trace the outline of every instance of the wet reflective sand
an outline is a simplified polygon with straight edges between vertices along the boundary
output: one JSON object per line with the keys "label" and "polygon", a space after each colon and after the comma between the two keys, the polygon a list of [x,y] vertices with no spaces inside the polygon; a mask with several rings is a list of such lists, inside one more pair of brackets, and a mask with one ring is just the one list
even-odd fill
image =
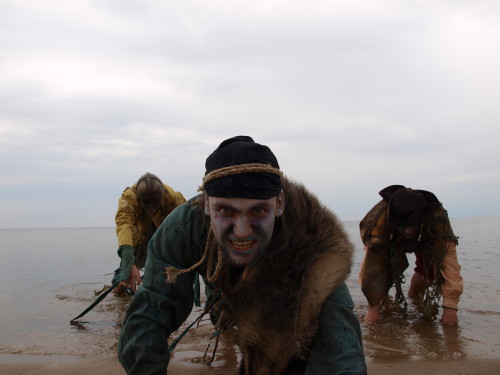
{"label": "wet reflective sand", "polygon": [[[362,323],[365,349],[370,374],[410,374],[428,373],[433,374],[470,374],[497,375],[500,368],[500,359],[495,348],[490,348],[491,352],[472,351],[478,347],[470,338],[462,337],[463,331],[460,327],[443,327],[439,322],[429,322],[421,319],[418,311],[410,309],[409,318],[403,319],[394,311],[386,310],[383,322],[372,324]],[[131,297],[118,297],[110,295],[81,321],[74,325],[70,325],[68,320],[58,335],[44,334],[25,334],[30,336],[31,345],[20,344],[1,347],[1,357],[0,374],[87,374],[125,374],[116,359],[116,344],[123,315]],[[209,343],[209,338],[213,328],[208,318],[204,318],[198,327],[193,328],[180,342],[173,353],[168,373],[197,375],[202,374],[236,374],[240,358],[240,352],[235,344],[233,332],[228,332],[221,336],[213,361],[208,365],[205,360],[210,359],[214,348],[215,340]],[[192,313],[189,320],[171,337],[177,337],[188,324],[202,313],[198,307]],[[362,306],[355,311],[360,315],[364,315],[364,310]],[[90,303],[92,299],[85,299],[84,303]]]}

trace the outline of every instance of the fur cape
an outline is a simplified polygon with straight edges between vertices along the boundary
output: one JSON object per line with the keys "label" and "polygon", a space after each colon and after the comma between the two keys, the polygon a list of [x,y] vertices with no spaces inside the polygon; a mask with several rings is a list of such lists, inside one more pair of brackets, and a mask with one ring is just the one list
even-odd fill
{"label": "fur cape", "polygon": [[319,329],[318,318],[321,307],[326,299],[349,275],[352,264],[353,246],[336,216],[301,185],[283,178],[285,201],[285,210],[283,215],[276,219],[275,228],[269,247],[255,265],[244,269],[237,278],[231,277],[229,281],[231,285],[227,289],[228,279],[216,284],[224,291],[224,306],[237,328],[237,342],[242,351],[243,356],[240,371],[242,375],[295,374],[302,374],[304,369],[313,340]]}

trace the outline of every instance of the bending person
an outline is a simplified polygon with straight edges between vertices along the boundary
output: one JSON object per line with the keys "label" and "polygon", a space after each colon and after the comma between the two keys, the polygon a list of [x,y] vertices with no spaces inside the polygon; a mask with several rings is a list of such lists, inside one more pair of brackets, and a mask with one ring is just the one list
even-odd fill
{"label": "bending person", "polygon": [[147,253],[147,244],[160,224],[176,207],[186,201],[182,194],[173,190],[170,186],[166,185],[155,174],[147,173],[139,178],[136,184],[126,188],[119,199],[118,208],[115,218],[118,243],[118,254],[121,259],[120,268],[116,270],[112,283],[120,283],[113,291],[116,294],[121,294],[125,287],[134,292],[142,281],[140,271],[145,265]]}
{"label": "bending person", "polygon": [[428,317],[433,317],[437,314],[441,298],[442,314],[441,321],[446,324],[456,324],[458,320],[458,303],[463,290],[463,282],[457,257],[458,238],[454,234],[446,211],[433,193],[423,190],[416,190],[399,185],[391,185],[379,192],[383,199],[370,210],[360,223],[360,233],[366,251],[360,272],[361,289],[368,301],[368,311],[365,318],[366,322],[380,320],[380,309],[391,287],[396,286],[396,303],[405,310],[407,305],[402,290],[403,274],[408,266],[407,253],[414,253],[416,257],[416,264],[408,293],[409,297],[420,298],[424,301]]}

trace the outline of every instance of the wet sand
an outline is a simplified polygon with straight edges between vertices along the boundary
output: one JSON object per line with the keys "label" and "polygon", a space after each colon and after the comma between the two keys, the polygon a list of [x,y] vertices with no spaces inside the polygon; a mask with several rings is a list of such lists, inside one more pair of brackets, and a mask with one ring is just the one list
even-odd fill
{"label": "wet sand", "polygon": [[[20,363],[9,363],[0,365],[0,375],[65,375],[69,374],[76,375],[121,375],[125,373],[115,356],[108,355],[77,358],[70,360],[56,360],[35,358],[28,362]],[[488,359],[484,360],[476,359],[466,359],[453,361],[437,360],[428,361],[424,360],[417,361],[389,362],[378,363],[368,362],[368,374],[375,375],[419,375],[423,374],[438,375],[458,374],[463,375],[498,375],[500,371],[500,361]],[[196,375],[237,375],[237,368],[231,368],[209,367],[209,365],[180,363],[174,361],[169,365],[168,373],[173,374]]]}
{"label": "wet sand", "polygon": [[[79,229],[3,231],[1,238],[3,255],[6,262],[0,306],[0,375],[84,374],[103,375],[126,374],[116,358],[116,344],[123,316],[131,298],[108,296],[82,319],[79,326],[71,326],[68,322],[89,305],[111,277],[109,273],[117,261],[116,255],[108,250],[115,246],[114,228],[85,228]],[[461,254],[463,276],[467,285],[460,304],[458,327],[445,328],[437,321],[431,322],[423,320],[418,306],[410,302],[408,316],[402,318],[389,305],[383,311],[383,321],[375,324],[361,324],[368,374],[400,375],[425,374],[500,375],[500,312],[499,308],[500,278],[496,268],[500,260],[497,249],[500,218],[477,221],[470,219],[455,222],[463,250]],[[212,327],[206,319],[183,338],[173,353],[168,373],[195,375],[237,374],[240,355],[230,335],[221,339],[214,362],[210,365],[204,364],[203,359]],[[359,247],[353,273],[347,282],[356,306],[355,312],[361,321],[366,312],[366,301],[356,280],[363,252]],[[21,262],[15,262],[19,253],[25,253],[30,249],[37,249],[42,245],[43,251],[32,252]],[[347,227],[352,236],[358,235],[358,223],[352,222]],[[31,272],[45,263],[44,273]],[[196,318],[201,312],[196,308],[190,318]],[[45,259],[54,259],[58,261],[46,263]],[[67,247],[68,243],[73,244],[69,252]]]}
{"label": "wet sand", "polygon": [[[7,357],[3,356],[0,371],[0,375],[70,375],[121,375],[126,373],[118,362],[115,351],[117,346],[111,341],[117,337],[109,337],[109,346],[100,354],[77,356],[29,355],[15,354]],[[201,375],[236,375],[240,357],[238,349],[234,344],[234,337],[230,334],[221,338],[214,361],[209,365],[203,362],[203,357],[207,347],[207,339],[210,334],[211,326],[206,320],[202,325],[188,333],[180,343],[175,350],[168,368],[168,374]],[[500,360],[492,359],[469,358],[447,359],[401,359],[401,355],[396,352],[393,356],[386,354],[382,360],[367,359],[368,374],[377,375],[419,375],[423,374],[442,375],[454,374],[467,375],[498,375],[500,371]],[[373,352],[373,347],[367,350]]]}
{"label": "wet sand", "polygon": [[[495,347],[490,347],[491,352],[485,351],[485,345],[474,346],[474,341],[464,337],[460,327],[444,327],[438,322],[422,321],[417,307],[410,306],[408,318],[403,319],[389,308],[384,311],[382,321],[374,324],[364,323],[362,319],[366,312],[364,306],[359,306],[354,310],[361,322],[368,374],[379,375],[419,375],[423,374],[436,375],[496,375],[500,374],[500,359]],[[120,297],[110,296],[83,320],[70,328],[71,332],[67,335],[46,336],[42,344],[22,345],[23,349],[11,350],[4,346],[0,352],[0,375],[61,375],[71,374],[116,375],[125,374],[116,356],[117,343],[120,327],[127,306],[131,300],[130,296]],[[204,316],[199,326],[194,328],[181,340],[172,354],[168,370],[168,374],[203,375],[236,375],[241,357],[240,352],[234,341],[234,332],[228,331],[221,337],[213,362],[209,365],[204,362],[204,355],[207,351],[208,339],[213,328],[208,318]],[[179,330],[171,336],[175,339],[201,312],[202,308],[195,308],[188,319]],[[213,341],[208,351],[210,356],[214,346]],[[86,304],[93,299],[88,297]]]}

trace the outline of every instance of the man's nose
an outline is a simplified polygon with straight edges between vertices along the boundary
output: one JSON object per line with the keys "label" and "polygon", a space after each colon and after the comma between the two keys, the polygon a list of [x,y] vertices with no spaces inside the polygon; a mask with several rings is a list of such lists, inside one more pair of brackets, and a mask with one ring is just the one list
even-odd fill
{"label": "man's nose", "polygon": [[250,236],[252,232],[252,228],[248,219],[245,215],[238,215],[238,216],[235,221],[233,231],[236,237],[240,239],[245,239]]}

